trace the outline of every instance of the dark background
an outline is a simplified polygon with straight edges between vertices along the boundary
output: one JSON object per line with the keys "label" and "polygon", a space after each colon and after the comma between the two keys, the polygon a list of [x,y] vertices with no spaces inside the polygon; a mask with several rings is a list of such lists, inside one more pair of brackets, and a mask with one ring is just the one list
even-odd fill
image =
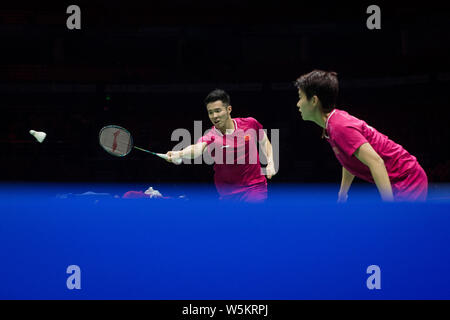
{"label": "dark background", "polygon": [[[321,139],[321,128],[310,122],[303,122],[296,107],[298,93],[292,83],[297,77],[316,68],[338,71],[341,85],[338,107],[366,121],[416,156],[432,182],[450,182],[449,167],[450,12],[448,4],[418,3],[377,4],[381,7],[381,30],[368,30],[366,24],[368,3],[355,4],[312,2],[179,1],[126,1],[22,2],[2,3],[0,13],[0,115],[1,181],[173,182],[212,182],[213,168],[207,165],[175,166],[136,150],[124,158],[115,158],[104,152],[98,144],[98,132],[103,125],[118,124],[130,130],[137,146],[160,152],[168,152],[177,142],[170,142],[172,130],[185,127],[193,133],[194,120],[203,120],[203,131],[211,126],[202,101],[209,91],[218,87],[227,90],[231,96],[234,117],[255,117],[268,129],[280,129],[280,170],[274,180],[278,182],[340,182],[341,169],[327,142]],[[81,7],[81,30],[68,30],[66,8],[73,3]],[[29,133],[30,128],[49,134],[43,144],[38,144]]]}

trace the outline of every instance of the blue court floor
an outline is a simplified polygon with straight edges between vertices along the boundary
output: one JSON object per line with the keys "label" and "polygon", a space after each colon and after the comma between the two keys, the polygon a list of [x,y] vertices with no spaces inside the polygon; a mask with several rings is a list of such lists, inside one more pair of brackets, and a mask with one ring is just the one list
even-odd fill
{"label": "blue court floor", "polygon": [[[336,205],[336,186],[318,185],[277,185],[270,188],[270,200],[263,204],[226,203],[215,200],[214,190],[192,185],[170,186],[159,185],[154,187],[172,199],[118,199],[128,190],[145,190],[148,186],[78,184],[74,185],[39,184],[15,184],[0,184],[0,299],[237,299],[287,299],[450,299],[450,203],[448,186],[433,186],[430,190],[430,200],[425,203],[379,203],[375,190],[351,190],[347,204]],[[378,266],[381,289],[367,289],[367,268],[372,265]],[[81,289],[69,289],[67,268],[72,265],[78,266]]]}

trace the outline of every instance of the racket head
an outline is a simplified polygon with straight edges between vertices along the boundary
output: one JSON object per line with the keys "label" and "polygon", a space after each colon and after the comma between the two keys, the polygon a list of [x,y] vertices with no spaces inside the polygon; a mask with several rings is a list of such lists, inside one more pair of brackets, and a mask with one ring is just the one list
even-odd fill
{"label": "racket head", "polygon": [[109,125],[102,128],[99,133],[99,143],[104,150],[110,154],[114,156],[121,157],[128,155],[131,151],[133,147],[133,139],[130,132],[126,129],[122,127],[115,125]]}

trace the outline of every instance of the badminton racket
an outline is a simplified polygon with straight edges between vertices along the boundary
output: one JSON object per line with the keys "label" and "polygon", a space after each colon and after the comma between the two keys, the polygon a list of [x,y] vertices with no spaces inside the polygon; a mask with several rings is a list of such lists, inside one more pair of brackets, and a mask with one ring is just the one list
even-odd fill
{"label": "badminton racket", "polygon": [[[119,157],[123,157],[129,154],[133,148],[150,154],[155,155],[163,159],[168,160],[168,156],[166,154],[156,153],[133,145],[133,139],[131,133],[126,129],[122,127],[115,125],[109,125],[102,128],[99,133],[99,142],[103,149],[111,155]],[[171,160],[176,164],[181,164],[182,159],[179,158]]]}

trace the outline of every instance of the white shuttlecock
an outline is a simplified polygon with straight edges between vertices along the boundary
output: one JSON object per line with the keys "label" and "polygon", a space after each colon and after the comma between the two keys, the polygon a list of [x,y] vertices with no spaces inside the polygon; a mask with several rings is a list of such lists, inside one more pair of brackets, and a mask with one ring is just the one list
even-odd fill
{"label": "white shuttlecock", "polygon": [[159,198],[163,197],[161,193],[157,190],[152,188],[153,187],[149,187],[144,193],[150,196],[150,198]]}
{"label": "white shuttlecock", "polygon": [[44,132],[38,132],[34,130],[30,130],[29,133],[34,136],[39,143],[42,143],[46,137],[46,133]]}

